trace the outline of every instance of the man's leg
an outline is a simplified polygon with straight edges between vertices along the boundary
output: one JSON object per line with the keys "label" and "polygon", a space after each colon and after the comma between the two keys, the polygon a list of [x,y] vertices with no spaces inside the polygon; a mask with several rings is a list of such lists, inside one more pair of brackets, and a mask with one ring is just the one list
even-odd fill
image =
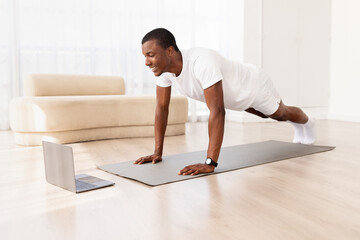
{"label": "man's leg", "polygon": [[[311,144],[315,142],[315,120],[307,116],[301,109],[297,107],[287,106],[281,101],[280,95],[276,89],[270,78],[267,74],[262,71],[260,71],[259,75],[260,83],[257,95],[251,105],[252,108],[254,108],[255,112],[252,110],[245,110],[256,115],[260,116],[263,114],[271,118],[280,121],[287,121],[294,126],[295,132],[293,142],[307,144]],[[262,113],[262,114],[258,114],[258,111]]]}
{"label": "man's leg", "polygon": [[269,118],[269,117],[262,113],[258,111],[253,108],[249,108],[245,110],[247,112],[253,114],[262,118]]}
{"label": "man's leg", "polygon": [[277,111],[273,114],[268,117],[280,121],[288,121],[293,125],[295,129],[295,133],[293,142],[308,144],[314,144],[316,136],[315,133],[315,119],[309,119],[308,117],[300,108],[291,106],[286,106],[281,100]]}
{"label": "man's leg", "polygon": [[291,121],[291,122],[303,124],[307,122],[308,121],[308,117],[300,108],[291,106],[286,106],[281,100],[277,111],[268,117],[280,121]]}

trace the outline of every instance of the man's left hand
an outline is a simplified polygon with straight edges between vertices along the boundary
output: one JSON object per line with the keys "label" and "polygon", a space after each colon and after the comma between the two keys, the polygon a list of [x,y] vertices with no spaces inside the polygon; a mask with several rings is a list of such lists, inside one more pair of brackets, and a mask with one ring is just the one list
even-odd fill
{"label": "man's left hand", "polygon": [[198,163],[198,164],[191,165],[187,166],[181,170],[178,174],[181,175],[196,175],[202,173],[209,173],[214,171],[215,168],[216,167],[205,164]]}

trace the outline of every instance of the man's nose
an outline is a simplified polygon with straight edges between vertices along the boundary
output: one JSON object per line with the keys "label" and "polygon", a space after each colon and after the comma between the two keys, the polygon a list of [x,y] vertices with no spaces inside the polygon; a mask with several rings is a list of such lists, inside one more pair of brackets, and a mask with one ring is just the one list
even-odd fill
{"label": "man's nose", "polygon": [[147,57],[145,60],[145,65],[148,66],[152,63],[148,60],[148,59]]}

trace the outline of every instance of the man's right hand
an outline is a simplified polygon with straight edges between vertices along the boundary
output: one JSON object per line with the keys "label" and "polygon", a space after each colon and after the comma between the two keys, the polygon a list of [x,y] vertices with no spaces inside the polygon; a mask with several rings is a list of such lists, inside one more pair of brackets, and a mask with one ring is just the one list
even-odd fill
{"label": "man's right hand", "polygon": [[160,155],[156,154],[151,154],[153,155],[149,155],[147,156],[141,157],[132,163],[135,164],[141,164],[149,162],[153,162],[151,163],[155,164],[161,161],[162,161],[162,157]]}

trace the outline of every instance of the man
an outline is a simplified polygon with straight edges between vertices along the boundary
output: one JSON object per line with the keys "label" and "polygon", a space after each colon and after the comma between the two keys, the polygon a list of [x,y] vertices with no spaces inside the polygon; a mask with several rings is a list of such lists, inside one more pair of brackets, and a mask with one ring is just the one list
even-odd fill
{"label": "man", "polygon": [[186,51],[179,51],[174,36],[167,29],[159,28],[148,32],[142,40],[142,51],[145,57],[145,65],[149,67],[157,78],[157,87],[156,91],[157,101],[155,116],[155,149],[154,154],[137,159],[133,164],[142,164],[148,162],[156,163],[162,160],[163,145],[168,115],[168,111],[171,94],[171,86],[175,85],[181,94],[206,103],[210,111],[208,126],[209,141],[206,162],[184,167],[178,174],[185,175],[195,175],[201,173],[213,172],[216,167],[223,139],[225,116],[225,108],[235,110],[248,112],[264,118],[270,118],[280,121],[287,121],[294,126],[295,131],[293,143],[312,144],[315,140],[315,120],[310,118],[299,108],[284,105],[278,93],[274,87],[268,75],[253,65],[238,63],[224,58],[213,50],[202,48],[193,48]]}

